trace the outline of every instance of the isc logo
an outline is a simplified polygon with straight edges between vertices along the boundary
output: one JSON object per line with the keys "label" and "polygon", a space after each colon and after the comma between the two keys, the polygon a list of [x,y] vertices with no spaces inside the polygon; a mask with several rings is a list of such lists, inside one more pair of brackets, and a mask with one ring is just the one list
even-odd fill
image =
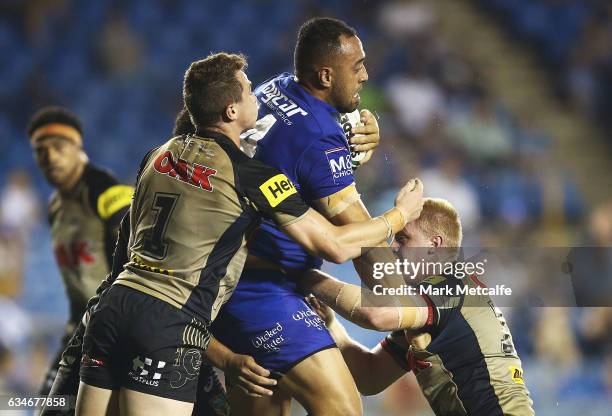
{"label": "isc logo", "polygon": [[275,207],[278,205],[288,197],[296,193],[297,191],[293,183],[283,174],[278,174],[264,182],[259,188],[262,192],[270,204],[271,207]]}
{"label": "isc logo", "polygon": [[214,176],[217,172],[217,170],[195,163],[191,166],[185,161],[180,159],[176,160],[171,151],[165,151],[157,157],[154,163],[154,167],[157,172],[171,177],[191,185],[209,192],[213,192],[213,187],[210,182],[210,176]]}

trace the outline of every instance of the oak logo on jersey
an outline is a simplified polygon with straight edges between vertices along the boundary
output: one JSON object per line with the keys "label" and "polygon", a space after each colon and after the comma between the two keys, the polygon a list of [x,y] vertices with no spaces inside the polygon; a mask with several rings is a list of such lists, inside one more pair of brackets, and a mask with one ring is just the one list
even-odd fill
{"label": "oak logo on jersey", "polygon": [[513,381],[518,384],[524,384],[523,374],[523,370],[519,367],[513,366],[509,366],[511,376]]}
{"label": "oak logo on jersey", "polygon": [[82,264],[89,264],[94,263],[95,259],[91,252],[88,250],[88,241],[74,241],[67,244],[59,244],[55,246],[54,253],[58,264],[60,268],[74,268],[79,266]]}
{"label": "oak logo on jersey", "polygon": [[297,190],[292,182],[283,174],[277,174],[266,181],[259,187],[269,203],[271,207],[275,207],[285,200],[287,198],[297,192]]}
{"label": "oak logo on jersey", "polygon": [[185,160],[179,159],[175,159],[171,151],[165,151],[158,156],[154,163],[154,167],[157,172],[174,178],[192,186],[199,188],[209,192],[213,192],[213,187],[210,181],[210,177],[216,174],[217,170],[195,163],[189,165]]}

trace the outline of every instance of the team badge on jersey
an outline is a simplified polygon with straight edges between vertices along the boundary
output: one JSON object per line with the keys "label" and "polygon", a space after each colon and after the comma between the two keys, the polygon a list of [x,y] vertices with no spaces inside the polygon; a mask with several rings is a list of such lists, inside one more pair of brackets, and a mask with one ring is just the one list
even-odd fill
{"label": "team badge on jersey", "polygon": [[290,196],[296,193],[297,191],[293,183],[283,174],[277,174],[266,181],[259,187],[269,203],[271,207],[275,207],[278,205]]}

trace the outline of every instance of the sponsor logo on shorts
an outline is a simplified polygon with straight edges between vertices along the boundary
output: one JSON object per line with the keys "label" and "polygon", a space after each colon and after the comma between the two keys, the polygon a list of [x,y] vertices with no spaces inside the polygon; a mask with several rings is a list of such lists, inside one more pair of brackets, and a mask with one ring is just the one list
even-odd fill
{"label": "sponsor logo on shorts", "polygon": [[515,366],[510,366],[509,368],[512,379],[515,383],[523,385],[524,383],[523,375],[523,371],[522,368]]}
{"label": "sponsor logo on shorts", "polygon": [[347,152],[346,148],[342,147],[331,149],[325,151],[326,158],[327,158],[334,181],[343,177],[352,175],[352,160],[350,154],[345,153]]}
{"label": "sponsor logo on shorts", "polygon": [[297,191],[293,183],[283,174],[277,174],[266,181],[259,187],[269,203],[271,207],[275,207],[287,198],[297,192]]}
{"label": "sponsor logo on shorts", "polygon": [[292,314],[293,320],[298,321],[303,321],[307,327],[311,327],[321,331],[325,326],[324,322],[316,313],[309,309],[303,309],[299,311]]}
{"label": "sponsor logo on shorts", "polygon": [[162,374],[156,370],[162,370],[166,365],[166,361],[156,361],[145,357],[143,361],[140,357],[136,357],[133,361],[132,371],[128,373],[133,380],[139,383],[154,387],[158,387]]}
{"label": "sponsor logo on shorts", "polygon": [[261,334],[251,338],[250,341],[253,346],[257,349],[262,349],[268,351],[275,352],[280,351],[280,347],[285,341],[282,333],[283,327],[279,321],[273,328],[266,330]]}
{"label": "sponsor logo on shorts", "polygon": [[175,360],[173,364],[173,369],[170,381],[170,388],[177,389],[183,387],[189,382],[197,380],[202,362],[202,351],[197,348],[187,348],[179,347],[176,351]]}
{"label": "sponsor logo on shorts", "polygon": [[81,365],[83,366],[92,368],[97,367],[101,367],[105,366],[105,361],[101,359],[93,358],[87,355],[88,354],[83,354],[82,358],[81,359]]}

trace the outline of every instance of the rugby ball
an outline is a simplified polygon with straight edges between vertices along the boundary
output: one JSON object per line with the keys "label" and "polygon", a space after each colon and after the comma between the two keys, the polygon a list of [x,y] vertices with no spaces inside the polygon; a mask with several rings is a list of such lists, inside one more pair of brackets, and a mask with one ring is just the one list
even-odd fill
{"label": "rugby ball", "polygon": [[353,136],[352,132],[352,128],[363,125],[360,118],[361,118],[359,110],[358,109],[350,113],[346,113],[342,114],[339,121],[344,132],[348,145],[351,150],[352,168],[354,170],[361,165],[361,162],[368,156],[371,151],[363,152],[357,152],[352,149],[355,147],[350,144],[350,140]]}

